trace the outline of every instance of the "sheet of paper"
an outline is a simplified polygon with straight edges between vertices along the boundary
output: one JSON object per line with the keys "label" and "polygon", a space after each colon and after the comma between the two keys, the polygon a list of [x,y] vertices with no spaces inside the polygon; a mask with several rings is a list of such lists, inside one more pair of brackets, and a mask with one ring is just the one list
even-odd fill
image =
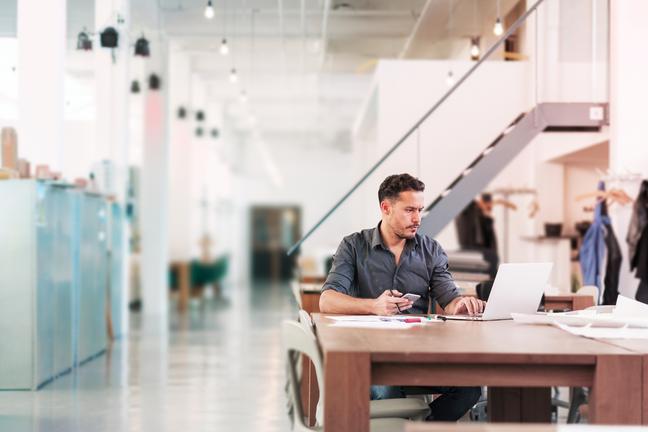
{"label": "sheet of paper", "polygon": [[397,321],[337,321],[331,326],[334,327],[355,328],[372,329],[406,329],[410,328],[414,326],[421,326],[422,324],[418,323],[414,323],[414,324]]}
{"label": "sheet of paper", "polygon": [[614,309],[613,316],[620,319],[634,318],[643,319],[648,319],[648,305],[627,297],[619,295],[617,299],[616,308]]}
{"label": "sheet of paper", "polygon": [[557,323],[556,326],[572,334],[589,338],[600,339],[648,339],[648,329],[644,328],[636,328],[622,327],[618,328],[600,327],[594,327],[590,326],[578,327]]}

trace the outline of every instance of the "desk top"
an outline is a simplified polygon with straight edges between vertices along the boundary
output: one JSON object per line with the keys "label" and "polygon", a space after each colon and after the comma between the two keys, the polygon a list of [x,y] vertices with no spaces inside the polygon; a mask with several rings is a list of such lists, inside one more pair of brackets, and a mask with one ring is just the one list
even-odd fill
{"label": "desk top", "polygon": [[486,364],[490,362],[513,364],[558,364],[590,365],[595,364],[597,355],[637,355],[624,347],[572,335],[555,327],[517,324],[510,320],[501,321],[471,322],[456,321],[434,322],[406,329],[370,329],[335,327],[331,326],[332,321],[322,314],[315,314],[314,318],[317,328],[318,338],[323,352],[340,352],[371,353],[372,361],[385,362],[393,361],[404,362],[449,363],[477,363]]}
{"label": "desk top", "polygon": [[601,341],[617,347],[620,347],[638,354],[648,354],[648,340],[640,339],[607,339]]}
{"label": "desk top", "polygon": [[639,430],[639,426],[607,426],[593,425],[539,424],[515,424],[493,423],[471,423],[467,422],[451,423],[441,423],[407,422],[404,431],[407,432],[572,432],[610,432],[635,431]]}

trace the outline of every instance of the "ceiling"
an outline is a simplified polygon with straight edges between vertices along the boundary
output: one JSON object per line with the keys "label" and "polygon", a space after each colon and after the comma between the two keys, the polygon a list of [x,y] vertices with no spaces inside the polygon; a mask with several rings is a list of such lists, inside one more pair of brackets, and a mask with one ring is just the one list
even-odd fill
{"label": "ceiling", "polygon": [[[130,0],[130,25],[131,39],[142,33],[165,35],[174,50],[189,55],[193,81],[198,81],[208,102],[222,105],[229,125],[244,139],[251,128],[270,143],[277,141],[302,145],[327,146],[342,150],[350,149],[350,131],[354,118],[369,90],[373,70],[379,58],[439,58],[439,49],[433,52],[424,47],[438,46],[449,39],[460,39],[480,28],[489,30],[496,14],[497,0],[213,0],[215,17],[208,21],[203,14],[207,0]],[[94,0],[67,0],[69,46],[73,48],[77,33],[85,27],[94,32]],[[0,35],[15,36],[16,0],[0,0]],[[231,50],[228,56],[219,55],[219,46],[225,37]],[[502,15],[515,4],[516,0],[499,0]],[[240,79],[237,85],[229,83],[229,74],[234,67]],[[238,98],[243,90],[250,98],[243,107]],[[241,117],[254,115],[255,122],[239,121]],[[452,26],[448,32],[450,15]]]}

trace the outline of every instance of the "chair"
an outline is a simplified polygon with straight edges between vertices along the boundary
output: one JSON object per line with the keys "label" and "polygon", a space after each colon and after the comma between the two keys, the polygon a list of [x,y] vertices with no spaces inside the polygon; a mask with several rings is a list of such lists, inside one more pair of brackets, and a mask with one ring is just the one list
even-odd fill
{"label": "chair", "polygon": [[[320,395],[323,400],[324,390],[321,384],[323,380],[323,371],[320,353],[314,335],[306,331],[302,325],[294,321],[284,321],[282,325],[282,336],[284,348],[288,362],[288,374],[289,396],[292,407],[291,413],[292,427],[293,432],[311,432],[323,430],[322,421],[318,419],[318,426],[310,427],[304,423],[304,414],[299,397],[299,382],[297,376],[299,361],[299,353],[308,356],[313,362],[318,383],[320,387]],[[381,418],[370,420],[370,432],[386,432],[403,431],[405,420],[400,418]]]}
{"label": "chair", "polygon": [[[370,401],[370,416],[372,419],[383,418],[425,419],[429,413],[429,407],[425,401],[419,398],[398,398],[396,399],[390,399]],[[314,327],[310,316],[305,310],[299,310],[299,322],[302,329],[310,335],[316,341],[316,336],[314,331]],[[321,404],[318,403],[317,418],[321,419]],[[315,348],[321,365],[321,354],[317,345]],[[320,401],[324,399],[321,395]],[[315,362],[311,356],[311,361]]]}

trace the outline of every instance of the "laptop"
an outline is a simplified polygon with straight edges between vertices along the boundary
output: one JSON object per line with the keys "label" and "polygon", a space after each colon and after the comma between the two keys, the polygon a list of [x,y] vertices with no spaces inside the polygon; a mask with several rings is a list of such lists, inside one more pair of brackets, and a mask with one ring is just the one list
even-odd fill
{"label": "laptop", "polygon": [[552,269],[553,263],[507,263],[500,265],[487,303],[483,313],[476,315],[443,315],[446,320],[464,320],[479,321],[511,319],[511,313],[536,313]]}

